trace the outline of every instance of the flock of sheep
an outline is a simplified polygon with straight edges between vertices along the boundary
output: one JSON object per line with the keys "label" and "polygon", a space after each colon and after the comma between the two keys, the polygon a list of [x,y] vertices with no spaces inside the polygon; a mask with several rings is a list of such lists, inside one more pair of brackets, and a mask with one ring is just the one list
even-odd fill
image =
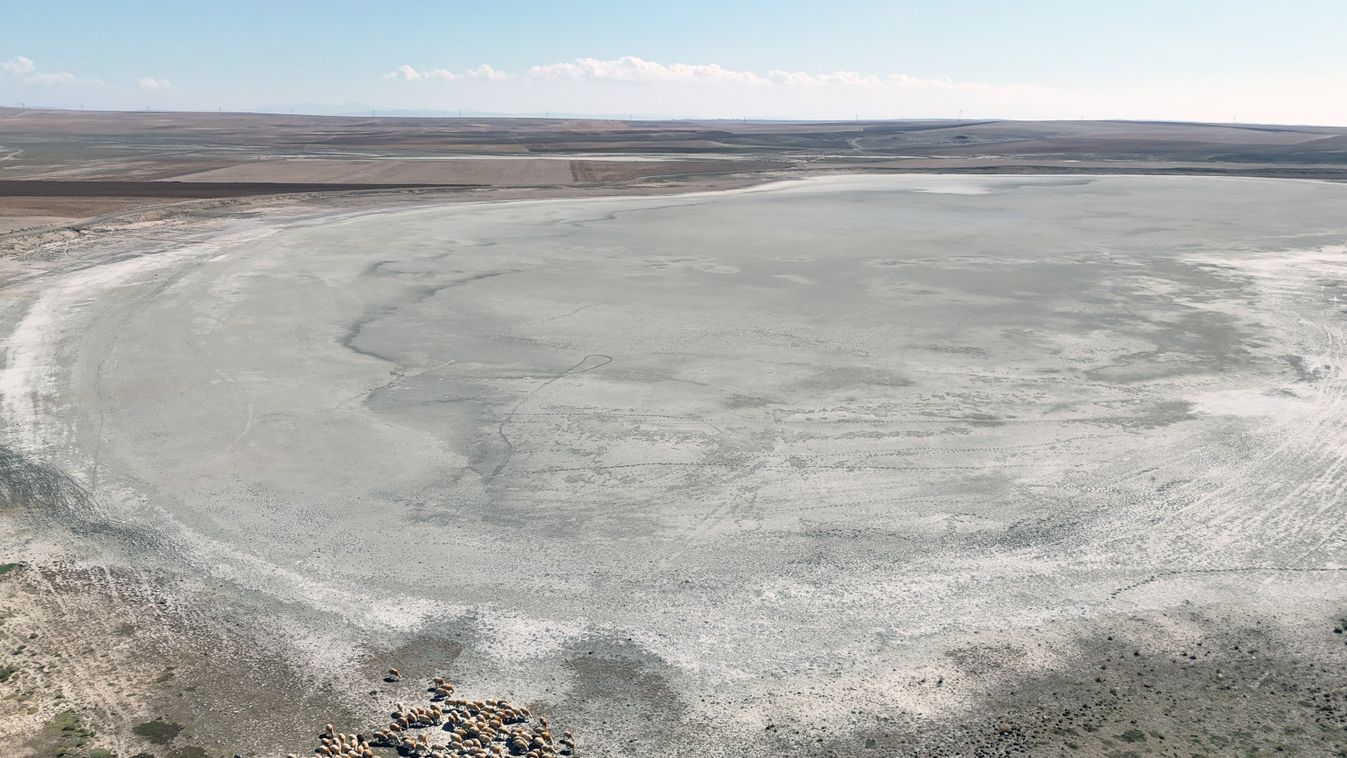
{"label": "flock of sheep", "polygon": [[[462,756],[477,758],[503,758],[508,755],[526,758],[553,758],[572,755],[575,749],[574,737],[568,731],[555,740],[544,717],[530,727],[531,715],[528,708],[514,705],[504,700],[469,700],[451,697],[455,688],[442,677],[436,677],[427,691],[432,695],[427,706],[409,706],[399,703],[387,728],[375,731],[371,735],[338,733],[330,723],[319,737],[321,743],[313,752],[326,758],[378,758],[374,748],[388,747],[409,758],[451,758]],[[399,681],[400,672],[390,669],[388,681]]]}

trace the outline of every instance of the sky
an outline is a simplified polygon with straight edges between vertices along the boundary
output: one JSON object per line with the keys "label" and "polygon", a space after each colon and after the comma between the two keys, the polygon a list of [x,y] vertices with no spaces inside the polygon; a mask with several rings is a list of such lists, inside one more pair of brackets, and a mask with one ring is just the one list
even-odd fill
{"label": "sky", "polygon": [[228,3],[162,2],[85,2],[0,0],[0,105],[100,109],[261,110],[321,113],[417,111],[516,114],[575,114],[645,118],[864,119],[899,118],[1135,119],[1347,125],[1347,0],[986,1],[822,0],[626,2],[595,0],[536,2],[233,0]]}

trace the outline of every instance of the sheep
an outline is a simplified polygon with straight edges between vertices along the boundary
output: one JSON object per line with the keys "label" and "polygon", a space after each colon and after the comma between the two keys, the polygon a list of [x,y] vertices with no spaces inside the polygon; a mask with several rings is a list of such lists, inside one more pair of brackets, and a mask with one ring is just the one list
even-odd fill
{"label": "sheep", "polygon": [[[426,690],[432,694],[424,705],[397,704],[387,728],[365,733],[337,733],[333,724],[327,724],[319,737],[322,745],[314,751],[321,758],[379,758],[370,747],[392,747],[409,758],[448,758],[452,756],[480,758],[503,758],[508,755],[530,758],[554,758],[574,755],[575,739],[571,731],[561,731],[560,739],[554,739],[546,717],[537,717],[537,725],[530,725],[533,715],[527,707],[502,699],[471,700],[452,697],[454,686],[443,677],[437,675]],[[413,735],[408,730],[442,725],[446,743],[431,745],[427,734]],[[389,669],[390,680],[400,679],[401,675],[397,669]]]}
{"label": "sheep", "polygon": [[386,679],[390,681],[400,681],[401,675],[398,669],[394,668],[390,668],[387,672],[387,676]]}

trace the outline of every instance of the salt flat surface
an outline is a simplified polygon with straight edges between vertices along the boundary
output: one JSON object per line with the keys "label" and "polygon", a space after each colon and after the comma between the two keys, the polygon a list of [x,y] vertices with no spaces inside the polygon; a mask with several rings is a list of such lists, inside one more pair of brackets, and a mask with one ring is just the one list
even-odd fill
{"label": "salt flat surface", "polygon": [[[1021,632],[1184,602],[1236,602],[1232,576],[1256,585],[1269,572],[1339,568],[1347,554],[1343,316],[1347,295],[1347,186],[1291,181],[1156,177],[844,177],[717,194],[458,205],[348,219],[115,263],[56,278],[7,311],[2,401],[8,445],[64,468],[117,520],[160,535],[163,556],[260,593],[283,620],[287,608],[322,607],[333,639],[426,632],[466,642],[459,668],[517,697],[563,700],[583,677],[578,662],[597,649],[628,657],[688,712],[724,715],[730,691],[740,727],[759,731],[779,713],[826,722],[856,707],[938,711],[959,695],[916,696],[906,674],[940,659],[933,651],[986,630]],[[1342,575],[1322,571],[1304,580],[1341,598]],[[350,654],[336,643],[314,656]]]}

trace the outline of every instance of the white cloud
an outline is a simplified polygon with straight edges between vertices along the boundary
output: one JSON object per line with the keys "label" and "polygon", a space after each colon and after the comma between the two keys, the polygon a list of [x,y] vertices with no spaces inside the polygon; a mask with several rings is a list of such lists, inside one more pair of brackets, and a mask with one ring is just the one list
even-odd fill
{"label": "white cloud", "polygon": [[73,84],[77,82],[77,78],[72,74],[68,72],[44,72],[40,73],[35,73],[24,78],[24,83],[37,84]]}
{"label": "white cloud", "polygon": [[9,61],[0,62],[0,71],[11,76],[19,83],[31,85],[76,85],[99,86],[104,84],[100,79],[82,79],[69,72],[53,72],[41,71],[33,60],[23,56],[17,56]]}
{"label": "white cloud", "polygon": [[419,81],[459,81],[471,79],[494,81],[513,79],[538,82],[612,82],[637,84],[712,83],[766,87],[777,85],[793,88],[834,89],[870,89],[946,91],[1013,90],[1033,89],[1024,85],[997,85],[956,81],[945,78],[920,78],[900,74],[878,75],[849,71],[814,73],[800,71],[770,70],[763,74],[752,71],[729,69],[717,64],[660,63],[633,56],[612,59],[579,58],[573,61],[531,66],[522,76],[511,75],[485,64],[461,73],[442,68],[421,70],[405,64],[382,76],[386,80]]}
{"label": "white cloud", "polygon": [[[506,111],[540,111],[751,116],[775,118],[837,118],[863,114],[869,117],[952,116],[967,108],[970,113],[1004,114],[1017,112],[1052,113],[1049,104],[1071,99],[1061,92],[1035,85],[997,84],[895,74],[871,74],[854,71],[812,72],[774,69],[763,72],[733,69],[714,63],[664,63],[631,56],[610,59],[580,58],[570,61],[533,66],[512,75],[485,65],[461,73],[447,69],[418,69],[406,64],[382,76],[385,80],[454,82],[463,88],[435,96],[467,99],[478,108]],[[405,106],[415,107],[425,101],[404,90]]]}
{"label": "white cloud", "polygon": [[449,80],[457,78],[455,74],[445,69],[418,70],[409,65],[400,65],[395,71],[383,75],[384,80],[398,80],[413,81],[438,78]]}
{"label": "white cloud", "polygon": [[625,56],[617,59],[601,60],[590,58],[580,58],[573,62],[534,66],[528,69],[528,76],[538,79],[597,80],[639,83],[658,82],[722,82],[740,84],[769,84],[768,80],[754,72],[727,69],[717,64],[663,64],[631,56]]}
{"label": "white cloud", "polygon": [[23,56],[18,56],[6,62],[0,63],[0,69],[10,74],[18,76],[28,74],[34,71],[36,67],[32,60]]}
{"label": "white cloud", "polygon": [[[506,73],[485,64],[466,71],[403,65],[383,76],[383,80],[407,82],[454,82],[455,90],[437,92],[432,96],[447,106],[464,99],[478,109],[508,112],[637,113],[647,114],[779,118],[849,118],[859,114],[870,118],[954,116],[967,108],[969,115],[1056,114],[1060,103],[1074,100],[1068,94],[1042,86],[958,81],[947,78],[923,78],[900,74],[870,74],[854,71],[812,72],[775,69],[763,72],[728,68],[716,63],[664,63],[631,56],[610,59],[580,58],[571,61],[532,66],[517,73]],[[405,89],[396,93],[400,107],[425,107],[427,97]]]}
{"label": "white cloud", "polygon": [[502,71],[495,69],[489,65],[484,63],[475,68],[468,71],[466,75],[470,78],[475,78],[496,81],[507,79],[509,75]]}
{"label": "white cloud", "polygon": [[168,89],[172,87],[172,83],[169,81],[148,76],[137,79],[137,86],[144,90],[150,91]]}
{"label": "white cloud", "polygon": [[418,81],[427,80],[455,81],[469,79],[500,81],[508,78],[508,74],[493,68],[487,64],[482,64],[477,67],[458,74],[447,69],[427,69],[419,70],[409,65],[403,64],[393,71],[383,75],[383,79],[388,80]]}
{"label": "white cloud", "polygon": [[834,85],[849,86],[874,87],[883,86],[883,80],[876,76],[870,75],[863,75],[856,72],[843,71],[821,74],[814,74],[798,71],[773,70],[768,72],[768,76],[773,82],[795,87],[818,87]]}

